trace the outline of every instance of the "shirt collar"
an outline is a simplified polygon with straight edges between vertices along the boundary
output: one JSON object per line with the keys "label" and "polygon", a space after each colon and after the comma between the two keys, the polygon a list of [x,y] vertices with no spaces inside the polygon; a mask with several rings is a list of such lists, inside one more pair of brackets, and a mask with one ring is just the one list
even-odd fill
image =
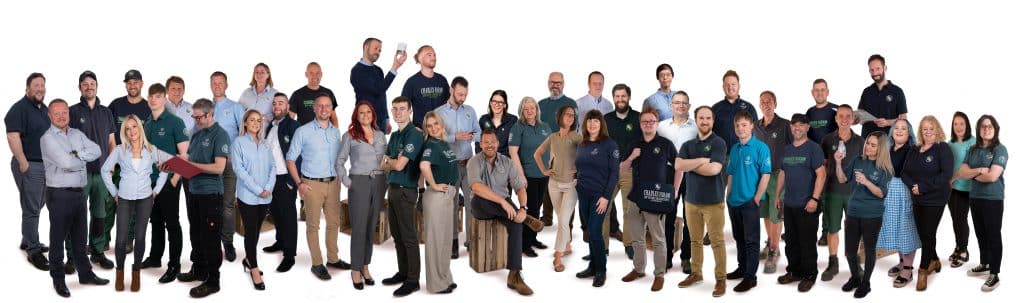
{"label": "shirt collar", "polygon": [[359,63],[365,66],[374,66],[374,64],[372,63],[367,62],[363,59],[361,58],[359,61]]}

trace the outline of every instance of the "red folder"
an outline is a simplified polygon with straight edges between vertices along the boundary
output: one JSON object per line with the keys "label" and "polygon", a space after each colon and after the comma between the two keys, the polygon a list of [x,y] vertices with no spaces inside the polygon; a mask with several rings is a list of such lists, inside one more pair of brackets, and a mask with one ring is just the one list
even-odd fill
{"label": "red folder", "polygon": [[190,179],[195,176],[201,173],[203,171],[201,169],[184,160],[179,157],[173,157],[164,163],[167,169],[187,179]]}

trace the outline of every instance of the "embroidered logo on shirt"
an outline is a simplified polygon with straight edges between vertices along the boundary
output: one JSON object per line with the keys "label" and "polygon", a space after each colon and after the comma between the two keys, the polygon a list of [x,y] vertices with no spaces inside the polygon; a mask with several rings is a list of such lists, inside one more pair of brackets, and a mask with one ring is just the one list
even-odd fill
{"label": "embroidered logo on shirt", "polygon": [[82,117],[79,119],[81,124],[85,124],[86,123],[86,119],[83,117]]}
{"label": "embroidered logo on shirt", "polygon": [[628,131],[632,131],[633,127],[632,124],[626,124],[625,129]]}
{"label": "embroidered logo on shirt", "polygon": [[704,150],[706,152],[710,152],[711,150],[711,146],[709,145],[705,145]]}
{"label": "embroidered logo on shirt", "polygon": [[432,149],[430,148],[426,148],[423,152],[423,157],[425,158],[430,157],[432,153]]}
{"label": "embroidered logo on shirt", "polygon": [[771,136],[773,138],[771,139],[776,139],[778,136],[777,132],[773,132]]}
{"label": "embroidered logo on shirt", "polygon": [[226,145],[222,145],[221,149],[223,153],[229,153],[229,146],[225,144]]}
{"label": "embroidered logo on shirt", "polygon": [[933,157],[929,155],[929,156],[926,157],[925,160],[926,163],[931,163],[933,161]]}
{"label": "embroidered logo on shirt", "polygon": [[1007,161],[1007,157],[1005,156],[1000,156],[996,159],[998,159],[997,163],[1005,163]]}
{"label": "embroidered logo on shirt", "polygon": [[988,160],[992,160],[993,158],[993,154],[989,153],[988,152],[985,156],[985,159]]}
{"label": "embroidered logo on shirt", "polygon": [[206,140],[205,138],[201,144],[204,147],[209,147],[210,145],[210,139],[207,138]]}
{"label": "embroidered logo on shirt", "polygon": [[748,166],[753,164],[753,160],[752,160],[751,156],[747,155],[744,160],[744,165],[748,165]]}
{"label": "embroidered logo on shirt", "polygon": [[598,149],[594,148],[596,149],[592,149],[591,154],[591,155],[595,156],[599,153]]}
{"label": "embroidered logo on shirt", "polygon": [[405,151],[408,153],[412,153],[414,150],[414,145],[410,143],[405,146]]}
{"label": "embroidered logo on shirt", "polygon": [[290,136],[286,135],[285,137],[284,135],[284,141],[285,143],[289,143],[290,141]]}
{"label": "embroidered logo on shirt", "polygon": [[612,156],[616,159],[620,158],[619,157],[619,152],[618,150],[614,150],[612,154]]}
{"label": "embroidered logo on shirt", "polygon": [[886,99],[887,102],[892,102],[894,98],[893,97],[892,95],[886,95],[885,99]]}
{"label": "embroidered logo on shirt", "polygon": [[653,152],[655,154],[660,154],[660,147],[654,147]]}

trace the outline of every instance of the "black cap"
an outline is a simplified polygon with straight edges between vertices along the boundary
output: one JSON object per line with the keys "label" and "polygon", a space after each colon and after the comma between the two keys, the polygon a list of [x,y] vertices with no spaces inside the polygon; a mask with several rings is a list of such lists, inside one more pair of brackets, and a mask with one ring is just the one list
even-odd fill
{"label": "black cap", "polygon": [[95,81],[97,81],[97,79],[96,74],[91,71],[87,70],[83,72],[82,72],[79,77],[79,83],[83,82],[86,78],[91,78]]}
{"label": "black cap", "polygon": [[130,80],[142,80],[142,76],[140,72],[136,70],[132,69],[125,73],[124,80],[122,81],[126,82]]}
{"label": "black cap", "polygon": [[791,119],[791,123],[798,123],[809,124],[809,118],[804,114],[796,113],[792,115]]}

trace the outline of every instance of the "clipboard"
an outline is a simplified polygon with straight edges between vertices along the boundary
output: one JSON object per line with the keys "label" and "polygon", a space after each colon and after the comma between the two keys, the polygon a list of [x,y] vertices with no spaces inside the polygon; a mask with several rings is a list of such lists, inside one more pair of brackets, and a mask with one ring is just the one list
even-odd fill
{"label": "clipboard", "polygon": [[167,169],[187,179],[190,179],[195,176],[201,173],[203,171],[201,169],[184,160],[179,157],[173,157],[164,163]]}
{"label": "clipboard", "polygon": [[864,110],[857,110],[853,112],[854,115],[860,123],[861,124],[865,124],[870,122],[874,122],[875,119],[877,119],[875,116],[868,112]]}

